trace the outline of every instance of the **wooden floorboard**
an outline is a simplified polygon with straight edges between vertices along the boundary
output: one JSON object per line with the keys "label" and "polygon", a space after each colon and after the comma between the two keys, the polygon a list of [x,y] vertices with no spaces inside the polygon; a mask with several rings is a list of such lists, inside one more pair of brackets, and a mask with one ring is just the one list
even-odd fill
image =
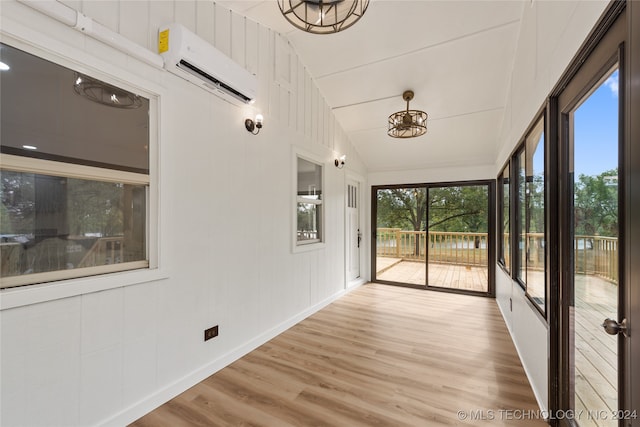
{"label": "wooden floorboard", "polygon": [[[614,410],[618,407],[617,398],[617,338],[604,333],[601,326],[604,318],[617,318],[617,285],[596,276],[576,275],[575,304],[575,337],[577,370],[576,375],[577,404],[583,404],[588,409],[594,411],[604,410],[609,411]],[[429,271],[429,285],[434,286],[442,286],[454,289],[485,291],[487,284],[486,269],[453,265],[431,263]],[[379,280],[425,285],[425,263],[396,259],[392,262],[387,262],[385,271],[376,276]],[[543,277],[543,272],[532,271],[527,274]],[[386,262],[384,257],[378,257],[376,262]]]}
{"label": "wooden floorboard", "polygon": [[[412,426],[545,426],[544,420],[519,420],[516,411],[538,411],[538,406],[494,299],[419,290],[376,284],[367,284],[355,290],[133,423],[132,427],[229,426]],[[461,420],[458,410],[475,419]]]}

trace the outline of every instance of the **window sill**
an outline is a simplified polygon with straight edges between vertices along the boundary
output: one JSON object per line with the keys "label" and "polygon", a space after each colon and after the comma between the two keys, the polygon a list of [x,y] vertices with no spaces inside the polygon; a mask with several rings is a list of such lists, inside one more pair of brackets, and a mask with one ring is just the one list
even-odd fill
{"label": "window sill", "polygon": [[18,307],[66,298],[132,285],[160,280],[168,278],[168,274],[159,269],[141,269],[75,279],[9,288],[0,290],[0,311]]}
{"label": "window sill", "polygon": [[323,242],[316,242],[318,243],[296,244],[294,245],[293,249],[293,253],[300,253],[307,252],[324,249],[325,247],[325,243]]}
{"label": "window sill", "polygon": [[505,264],[500,261],[497,262],[498,266],[510,277],[511,277],[511,273],[510,268],[508,268]]}
{"label": "window sill", "polygon": [[541,307],[538,304],[533,297],[526,292],[525,293],[525,298],[530,306],[538,315],[540,319],[541,320],[546,324],[547,322],[545,310]]}

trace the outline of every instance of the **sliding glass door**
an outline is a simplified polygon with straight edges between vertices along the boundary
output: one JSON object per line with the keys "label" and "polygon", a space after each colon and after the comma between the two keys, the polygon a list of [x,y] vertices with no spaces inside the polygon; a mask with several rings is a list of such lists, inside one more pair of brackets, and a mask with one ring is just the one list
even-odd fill
{"label": "sliding glass door", "polygon": [[426,270],[425,266],[426,254],[426,231],[427,191],[425,187],[412,187],[407,186],[382,188],[376,189],[374,202],[377,208],[375,218],[376,224],[375,249],[376,247],[374,275],[375,280],[393,283],[398,283],[416,286],[426,286]]}
{"label": "sliding glass door", "polygon": [[489,185],[468,185],[466,186],[448,186],[429,188],[428,193],[429,206],[428,261],[428,286],[487,293],[489,289],[488,285],[489,221]]}
{"label": "sliding glass door", "polygon": [[491,225],[494,217],[491,207],[494,183],[484,182],[373,187],[374,245],[375,251],[372,273],[373,281],[409,286],[471,293],[490,294],[492,274],[490,268],[493,251],[493,245]]}

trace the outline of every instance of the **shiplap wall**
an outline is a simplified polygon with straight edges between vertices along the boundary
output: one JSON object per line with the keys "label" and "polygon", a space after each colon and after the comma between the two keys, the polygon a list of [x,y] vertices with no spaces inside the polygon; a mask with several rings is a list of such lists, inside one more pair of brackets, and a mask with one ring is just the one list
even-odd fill
{"label": "shiplap wall", "polygon": [[309,74],[285,38],[276,32],[210,1],[181,0],[173,1],[60,1],[81,12],[136,43],[157,52],[157,32],[160,25],[170,22],[179,22],[207,41],[258,77],[260,90],[257,103],[269,121],[274,119],[302,134],[308,139],[332,149],[345,149],[347,138]]}
{"label": "shiplap wall", "polygon": [[[257,105],[239,108],[172,74],[133,59],[18,2],[0,1],[0,33],[3,41],[16,40],[21,47],[114,83],[122,82],[158,95],[159,210],[151,214],[159,218],[161,279],[153,275],[138,281],[130,279],[134,273],[76,280],[54,285],[90,289],[106,280],[110,288],[0,310],[0,426],[26,426],[125,425],[326,304],[345,291],[345,177],[366,177],[366,171],[313,81],[285,38],[210,1],[66,1],[67,5],[154,52],[159,24],[176,21],[186,25],[259,77]],[[296,151],[317,159],[325,165],[325,246],[319,249],[300,253],[292,251],[295,162]],[[259,112],[265,116],[265,125],[257,137],[244,130],[244,118]],[[219,324],[220,337],[203,343],[203,329]],[[340,171],[333,166],[335,155],[348,154],[348,165]],[[14,292],[32,292],[11,290],[0,293],[2,299]]]}

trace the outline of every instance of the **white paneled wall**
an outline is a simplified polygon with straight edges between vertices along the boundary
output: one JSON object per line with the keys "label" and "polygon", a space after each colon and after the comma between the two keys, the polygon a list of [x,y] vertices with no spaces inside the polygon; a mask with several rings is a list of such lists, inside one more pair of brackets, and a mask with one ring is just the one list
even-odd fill
{"label": "white paneled wall", "polygon": [[[282,36],[209,1],[70,1],[62,2],[150,50],[156,51],[158,25],[174,21],[182,23],[259,77],[258,102],[252,107],[239,108],[165,71],[154,68],[90,38],[16,1],[0,2],[0,33],[3,41],[63,62],[105,79],[128,84],[159,97],[159,212],[160,263],[163,273],[127,286],[129,273],[109,278],[111,289],[9,308],[0,311],[0,426],[125,425],[225,365],[340,295],[345,290],[344,251],[344,176],[366,176],[366,170],[295,51]],[[293,213],[292,146],[310,152],[325,163],[325,246],[318,250],[293,254],[291,246]],[[263,130],[255,137],[244,130],[244,119],[259,112],[266,116]],[[203,330],[218,323],[220,336],[203,343]],[[332,166],[335,155],[348,154],[348,166],[341,171]],[[90,279],[72,281],[78,288],[94,286]],[[9,298],[15,290],[0,293],[0,298]]]}
{"label": "white paneled wall", "polygon": [[276,119],[305,136],[307,140],[321,144],[332,150],[339,149],[346,150],[347,136],[337,123],[328,105],[286,38],[273,31],[210,1],[181,0],[171,1],[142,1],[134,0],[104,1],[87,0],[83,1],[61,1],[152,51],[157,51],[157,27],[168,22],[179,22],[203,38],[251,72],[257,74],[260,82],[259,105],[270,120]]}

